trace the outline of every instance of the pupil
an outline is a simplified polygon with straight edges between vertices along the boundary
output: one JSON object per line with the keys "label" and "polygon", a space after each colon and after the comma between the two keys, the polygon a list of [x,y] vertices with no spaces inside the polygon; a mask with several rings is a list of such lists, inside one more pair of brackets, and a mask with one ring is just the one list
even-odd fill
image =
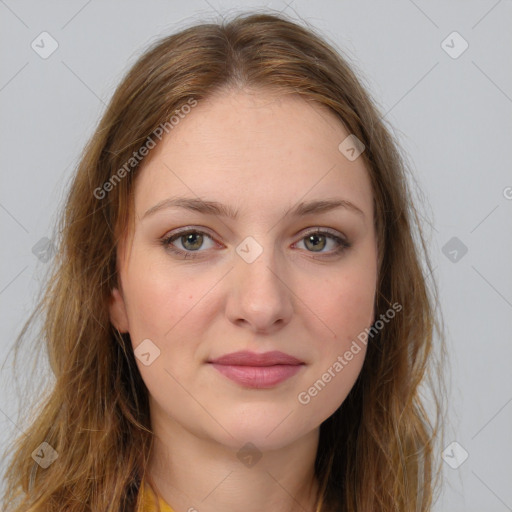
{"label": "pupil", "polygon": [[[197,233],[191,233],[182,237],[182,242],[184,238],[184,240],[183,245],[187,248],[194,250],[199,248],[202,244],[202,235],[201,235]],[[187,246],[188,241],[192,243],[192,247],[188,246],[188,247]],[[197,238],[196,242],[194,245],[194,238]]]}
{"label": "pupil", "polygon": [[[191,233],[182,237],[182,241],[184,246],[192,250],[197,250],[202,244],[202,236],[198,233]],[[325,236],[321,235],[310,235],[306,240],[306,246],[311,245],[311,246],[307,248],[311,248],[315,251],[322,250],[325,245]],[[189,242],[192,244],[192,247],[188,246]],[[194,244],[194,239],[196,240]]]}
{"label": "pupil", "polygon": [[[325,246],[325,236],[321,235],[310,235],[306,240],[306,245],[308,245],[308,243],[312,243],[312,247],[314,251],[321,250]],[[312,241],[315,239],[321,239],[324,243],[323,245],[321,242],[316,242]],[[321,245],[320,249],[317,245]]]}

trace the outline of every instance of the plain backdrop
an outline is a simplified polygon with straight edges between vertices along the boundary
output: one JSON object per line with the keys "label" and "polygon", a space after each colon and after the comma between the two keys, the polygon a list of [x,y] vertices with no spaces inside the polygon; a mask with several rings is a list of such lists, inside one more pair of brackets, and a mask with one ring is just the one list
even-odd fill
{"label": "plain backdrop", "polygon": [[[429,246],[446,326],[452,378],[448,405],[449,421],[443,461],[445,488],[434,510],[457,512],[499,512],[512,510],[512,376],[512,163],[512,4],[511,0],[461,1],[316,1],[266,2],[216,0],[162,1],[26,1],[0,0],[0,154],[1,158],[0,199],[1,260],[0,272],[1,360],[7,357],[22,324],[32,308],[51,253],[46,250],[65,191],[82,150],[121,76],[152,41],[192,24],[255,9],[272,9],[311,23],[349,59],[394,130],[427,201],[424,210]],[[3,367],[0,377],[0,440],[3,446],[27,427],[17,419],[20,402],[15,393],[10,362]],[[33,368],[27,364],[25,375],[37,393],[47,368],[43,359]]]}

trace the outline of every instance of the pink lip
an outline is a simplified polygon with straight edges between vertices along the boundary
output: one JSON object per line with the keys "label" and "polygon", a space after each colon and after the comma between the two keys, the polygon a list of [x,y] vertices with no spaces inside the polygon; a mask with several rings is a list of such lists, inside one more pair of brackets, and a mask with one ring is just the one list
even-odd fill
{"label": "pink lip", "polygon": [[296,358],[282,352],[276,351],[268,352],[261,354],[245,351],[234,352],[208,362],[217,370],[228,378],[244,386],[254,388],[269,388],[275,386],[296,374],[304,363]]}

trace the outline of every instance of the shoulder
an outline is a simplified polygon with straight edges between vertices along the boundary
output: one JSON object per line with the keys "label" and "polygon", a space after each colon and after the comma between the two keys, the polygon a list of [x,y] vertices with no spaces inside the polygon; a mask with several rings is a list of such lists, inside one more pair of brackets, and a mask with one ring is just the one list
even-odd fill
{"label": "shoulder", "polygon": [[[159,499],[149,484],[143,479],[140,486],[135,512],[174,512],[172,508],[161,498]],[[158,507],[159,504],[160,510]]]}

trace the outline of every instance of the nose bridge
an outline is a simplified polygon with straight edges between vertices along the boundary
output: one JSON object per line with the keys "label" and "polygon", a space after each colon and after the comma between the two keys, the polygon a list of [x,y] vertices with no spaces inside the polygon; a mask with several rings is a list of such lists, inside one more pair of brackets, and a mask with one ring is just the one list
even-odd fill
{"label": "nose bridge", "polygon": [[230,303],[229,314],[232,321],[238,321],[245,320],[256,328],[263,330],[271,328],[276,323],[288,323],[292,310],[290,292],[285,284],[286,274],[279,252],[275,250],[271,235],[267,233],[266,237],[247,237],[236,248],[235,267],[232,277],[233,282],[230,292]]}
{"label": "nose bridge", "polygon": [[242,284],[254,295],[261,293],[268,294],[266,293],[277,294],[282,283],[276,278],[279,257],[271,240],[271,236],[267,234],[265,238],[259,236],[259,241],[251,236],[247,237],[237,246],[236,250],[237,256],[235,265],[240,284]]}

